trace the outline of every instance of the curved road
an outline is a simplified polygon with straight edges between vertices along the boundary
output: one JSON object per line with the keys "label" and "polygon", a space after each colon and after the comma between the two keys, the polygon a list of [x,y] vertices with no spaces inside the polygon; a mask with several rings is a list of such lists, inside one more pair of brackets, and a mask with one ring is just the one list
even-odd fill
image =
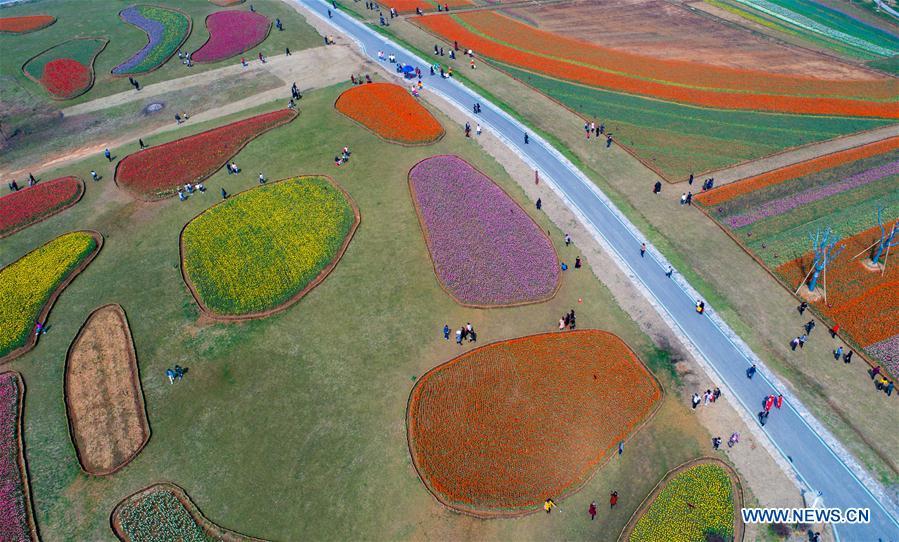
{"label": "curved road", "polygon": [[[747,379],[745,371],[757,358],[711,310],[703,317],[694,311],[695,292],[681,277],[675,280],[666,277],[667,261],[650,246],[646,259],[640,257],[639,248],[643,240],[638,231],[587,177],[542,138],[531,134],[529,144],[524,143],[525,127],[476,93],[451,79],[424,75],[425,91],[435,92],[470,114],[474,103],[479,102],[483,108],[477,119],[540,172],[544,182],[554,189],[600,242],[613,256],[668,320],[675,323],[680,333],[718,375],[733,397],[755,418],[764,397],[779,393],[777,379],[761,369],[754,379]],[[763,430],[809,488],[821,493],[824,505],[831,508],[869,508],[871,516],[870,524],[835,525],[839,539],[846,541],[873,542],[899,542],[899,522],[870,491],[883,492],[870,478],[864,484],[826,441],[833,443],[833,439],[800,403],[784,392],[787,400],[781,410],[775,408]],[[377,62],[377,51],[398,55],[396,61],[419,66],[426,75],[428,63],[350,16],[319,0],[295,0],[355,41],[367,56]],[[841,448],[840,455],[850,457]]]}

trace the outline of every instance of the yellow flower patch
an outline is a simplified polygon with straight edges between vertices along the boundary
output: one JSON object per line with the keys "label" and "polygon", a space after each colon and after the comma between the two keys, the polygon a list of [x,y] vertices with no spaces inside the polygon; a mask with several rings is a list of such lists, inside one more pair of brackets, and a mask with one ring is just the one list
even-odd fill
{"label": "yellow flower patch", "polygon": [[0,357],[24,345],[33,329],[40,312],[59,284],[64,281],[83,259],[94,251],[97,245],[92,235],[86,232],[72,232],[61,236],[49,242],[6,267],[0,270]]}
{"label": "yellow flower patch", "polygon": [[182,234],[182,252],[184,271],[202,305],[214,313],[231,316],[253,314],[268,311],[293,300],[317,279],[340,254],[344,243],[355,227],[356,213],[347,196],[325,177],[297,177],[258,187],[228,199],[199,215],[186,226]]}

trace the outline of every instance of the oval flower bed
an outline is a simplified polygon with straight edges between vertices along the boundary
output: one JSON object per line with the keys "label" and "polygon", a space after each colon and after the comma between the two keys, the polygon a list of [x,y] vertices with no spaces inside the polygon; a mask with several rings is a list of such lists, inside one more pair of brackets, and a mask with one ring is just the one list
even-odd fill
{"label": "oval flower bed", "polygon": [[62,235],[40,247],[0,270],[0,362],[8,361],[33,347],[35,340],[34,330],[36,321],[44,321],[49,310],[59,293],[93,258],[101,247],[102,239],[97,232],[79,231]]}
{"label": "oval flower bed", "polygon": [[14,192],[0,198],[0,238],[4,237],[60,212],[78,202],[84,192],[84,183],[76,177],[63,177]]}
{"label": "oval flower bed", "polygon": [[409,172],[409,186],[438,280],[447,292],[461,305],[485,307],[514,305],[544,301],[552,297],[560,285],[559,263],[552,243],[542,230],[518,204],[488,177],[459,157],[441,154],[424,160],[414,166]]}
{"label": "oval flower bed", "polygon": [[220,527],[205,518],[192,502],[182,488],[170,483],[158,483],[129,496],[116,506],[112,514],[111,523],[117,537],[124,542],[168,542],[176,540],[183,542],[208,542],[211,540],[244,541],[254,541],[258,540]]}
{"label": "oval flower bed", "polygon": [[148,43],[130,58],[112,69],[112,73],[116,75],[130,75],[150,72],[158,68],[170,58],[186,40],[191,30],[191,21],[189,16],[182,12],[177,10],[148,5],[127,7],[118,14],[122,20],[139,28],[145,32],[147,36]]}
{"label": "oval flower bed", "polygon": [[714,459],[701,459],[684,464],[670,472],[656,487],[625,528],[625,536],[621,538],[630,542],[659,542],[663,541],[704,542],[714,535],[725,541],[743,538],[738,535],[743,525],[737,521],[736,510],[742,506],[742,498],[735,480],[736,476],[726,464]]}
{"label": "oval flower bed", "polygon": [[93,84],[94,80],[93,64],[96,57],[105,47],[108,42],[105,38],[76,38],[59,44],[40,53],[26,62],[22,69],[26,76],[43,86],[53,99],[72,99],[88,91]]}
{"label": "oval flower bed", "polygon": [[0,17],[0,33],[22,34],[35,31],[40,30],[49,26],[56,22],[56,17],[48,15],[32,15],[30,16],[6,17]]}
{"label": "oval flower bed", "polygon": [[220,61],[245,52],[255,47],[264,41],[268,35],[272,24],[268,18],[255,12],[245,11],[219,11],[211,14],[206,18],[206,24],[209,34],[209,38],[199,49],[192,53],[191,60],[200,63],[208,63]]}
{"label": "oval flower bed", "polygon": [[213,174],[253,139],[271,129],[292,121],[298,114],[294,111],[285,109],[262,114],[180,139],[139,151],[126,157],[117,164],[115,178],[117,184],[131,191],[141,198],[151,200],[171,196],[184,184],[202,181]]}
{"label": "oval flower bed", "polygon": [[240,319],[266,316],[292,305],[328,275],[344,252],[359,221],[358,210],[348,195],[325,176],[291,178],[246,191],[212,207],[187,224],[180,235],[183,275],[199,305],[213,316],[225,319]]}
{"label": "oval flower bed", "polygon": [[345,115],[361,124],[382,138],[404,144],[423,144],[435,142],[445,134],[444,129],[428,110],[424,107],[403,88],[397,85],[388,83],[373,83],[352,87],[341,94],[335,104],[336,109]]}
{"label": "oval flower bed", "polygon": [[530,336],[491,344],[471,351],[429,371],[419,379],[411,393],[407,411],[408,441],[413,462],[423,482],[439,501],[452,508],[483,517],[510,516],[537,511],[546,498],[562,498],[581,487],[611,450],[652,413],[662,394],[658,383],[623,341],[614,335],[597,329]]}
{"label": "oval flower bed", "polygon": [[35,528],[29,494],[27,474],[22,446],[22,403],[24,389],[21,377],[17,372],[0,372],[0,506],[3,511],[0,515],[0,540],[20,541],[39,540]]}

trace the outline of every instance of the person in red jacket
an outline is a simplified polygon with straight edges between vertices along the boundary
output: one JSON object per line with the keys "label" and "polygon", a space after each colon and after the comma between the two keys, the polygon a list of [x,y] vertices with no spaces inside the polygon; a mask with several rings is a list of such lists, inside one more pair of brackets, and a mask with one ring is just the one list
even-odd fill
{"label": "person in red jacket", "polygon": [[766,412],[770,412],[770,411],[773,406],[775,401],[775,397],[773,395],[769,395],[766,400],[764,406]]}
{"label": "person in red jacket", "polygon": [[618,495],[617,491],[613,491],[610,495],[610,509],[614,508],[618,501]]}
{"label": "person in red jacket", "polygon": [[588,511],[588,512],[591,517],[591,521],[594,520],[597,512],[597,506],[595,501],[592,501],[590,505]]}
{"label": "person in red jacket", "polygon": [[782,395],[778,395],[775,402],[776,407],[779,409],[781,408],[783,403],[783,399],[784,399]]}

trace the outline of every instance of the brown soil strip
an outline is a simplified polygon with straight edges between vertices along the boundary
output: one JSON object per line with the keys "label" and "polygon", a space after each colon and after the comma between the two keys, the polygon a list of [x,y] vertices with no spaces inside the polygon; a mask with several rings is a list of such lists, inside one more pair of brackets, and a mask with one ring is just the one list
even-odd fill
{"label": "brown soil strip", "polygon": [[166,491],[174,495],[187,510],[194,520],[204,531],[209,537],[222,542],[266,542],[265,540],[244,535],[237,532],[225,529],[207,519],[182,488],[170,482],[160,482],[132,494],[121,501],[114,509],[110,518],[111,525],[117,537],[124,542],[131,542],[131,539],[127,536],[122,527],[119,518],[122,508],[132,502],[137,501],[149,494],[159,491]]}
{"label": "brown soil strip", "polygon": [[618,542],[627,542],[637,522],[650,507],[658,495],[668,482],[680,473],[692,467],[703,464],[712,464],[723,468],[728,475],[731,481],[734,506],[734,542],[742,542],[744,534],[744,525],[739,511],[743,506],[743,491],[738,474],[726,463],[716,458],[708,457],[703,457],[689,461],[674,468],[667,473],[647,496],[631,517],[618,538]]}
{"label": "brown soil strip", "polygon": [[[69,276],[58,285],[56,289],[51,295],[38,315],[36,319],[41,322],[45,322],[57,298],[62,292],[93,260],[100,251],[103,245],[103,236],[98,232],[91,230],[78,230],[92,235],[97,245],[93,252],[87,255],[84,259],[75,269],[70,272]],[[0,357],[0,365],[9,362],[31,350],[36,345],[37,339],[35,333],[30,333],[25,345],[12,351],[5,356]]]}
{"label": "brown soil strip", "polygon": [[[219,203],[207,209],[186,223],[179,234],[180,271],[183,279],[195,301],[203,314],[216,321],[227,321],[231,322],[258,319],[264,318],[284,311],[296,303],[310,291],[320,284],[332,272],[344,255],[361,221],[361,216],[358,206],[348,192],[331,177],[324,174],[313,174],[288,178],[266,183],[269,185],[286,180],[295,178],[318,177],[326,179],[331,185],[342,193],[353,210],[354,216],[354,222],[346,236],[342,245],[338,252],[329,264],[310,282],[299,292],[283,303],[277,306],[266,310],[238,315],[225,315],[214,312],[205,305],[185,271],[184,260],[184,246],[183,233],[187,226],[195,219],[224,202]],[[230,195],[229,199],[233,197],[258,187],[253,187],[246,190]]]}
{"label": "brown soil strip", "polygon": [[[416,162],[411,168],[407,176],[407,183],[414,208],[419,222],[420,228],[431,262],[435,278],[440,286],[449,297],[458,304],[465,307],[483,309],[504,308],[543,303],[553,299],[561,288],[562,282],[562,275],[560,271],[558,280],[553,291],[547,296],[538,299],[508,304],[499,304],[483,305],[466,303],[456,297],[454,293],[449,290],[441,280],[436,268],[436,263],[432,254],[425,221],[417,200],[414,189],[412,185],[411,172],[417,165],[429,159],[444,155],[435,155]],[[560,268],[560,264],[555,246],[550,237],[525,209],[488,175],[469,162],[465,161],[470,167],[488,179],[500,189],[512,203],[518,207],[531,221],[549,243],[553,250],[556,268]]]}
{"label": "brown soil strip", "polygon": [[16,371],[7,371],[1,374],[13,373],[15,375],[18,388],[18,394],[17,435],[18,452],[17,461],[21,478],[25,504],[25,511],[31,540],[36,542],[41,540],[37,530],[37,526],[33,511],[33,506],[30,491],[27,463],[24,451],[23,419],[23,415],[25,392],[25,384],[22,375]]}
{"label": "brown soil strip", "polygon": [[134,344],[125,313],[118,304],[109,304],[96,309],[83,324],[68,350],[65,372],[65,397],[70,433],[82,470],[93,475],[108,475],[124,467],[140,452],[149,440],[150,435]]}
{"label": "brown soil strip", "polygon": [[[517,518],[529,515],[541,511],[542,507],[529,510],[506,511],[492,510],[477,510],[469,508],[459,508],[458,504],[449,502],[443,498],[440,492],[434,490],[428,482],[429,478],[424,476],[415,460],[414,446],[409,425],[410,415],[410,410],[417,386],[413,386],[408,397],[405,414],[405,429],[407,445],[412,462],[412,466],[416,474],[435,499],[448,509],[457,513],[482,519],[511,518]],[[606,331],[595,329],[585,329],[576,331],[566,331],[560,333],[577,333],[586,331],[606,333],[619,339],[630,352],[645,372],[657,384],[660,394],[651,411],[646,414],[642,421],[634,426],[622,442],[627,443],[644,427],[650,422],[661,409],[667,392],[656,376],[636,353],[618,336]],[[560,500],[574,495],[586,486],[592,479],[615,455],[606,451],[605,455],[583,479],[569,487],[564,495],[556,496],[555,500]],[[482,345],[467,352],[462,355],[468,355],[478,350],[522,338],[518,337],[509,339],[500,340]],[[420,381],[429,374],[456,360],[459,356],[454,356],[451,360],[438,364],[416,379]],[[530,336],[552,335],[560,332],[550,332]]]}
{"label": "brown soil strip", "polygon": [[79,182],[79,190],[77,195],[68,203],[52,211],[47,213],[35,221],[26,223],[3,234],[0,234],[0,239],[7,237],[22,230],[40,223],[64,211],[73,206],[80,201],[84,194],[85,190],[85,184],[80,178],[72,176]]}
{"label": "brown soil strip", "polygon": [[25,70],[25,66],[34,59],[56,47],[66,42],[65,41],[57,44],[36,54],[24,62],[21,67],[22,73],[29,79],[41,86],[49,97],[54,100],[61,101],[65,101],[73,99],[86,93],[91,89],[95,82],[96,77],[94,64],[97,57],[105,48],[110,41],[104,37],[79,37],[66,41],[83,40],[102,40],[103,44],[99,47],[91,58],[88,66],[91,75],[91,79],[89,83],[83,91],[73,96],[61,97],[56,96],[49,92],[43,85],[40,80],[34,78]]}
{"label": "brown soil strip", "polygon": [[[110,71],[110,75],[114,78],[119,78],[141,76],[154,72],[166,64],[184,44],[192,33],[192,19],[188,14],[181,10],[171,6],[164,6],[165,9],[175,11],[184,15],[188,22],[188,29],[183,38],[176,48],[156,66],[149,70],[137,73],[132,73],[116,74]],[[137,7],[144,5],[151,7],[164,7],[162,6],[154,6],[147,4],[137,4],[128,7]],[[149,34],[147,34],[147,43],[138,50],[139,51],[150,44]],[[124,21],[122,14],[125,8],[119,12],[119,17]],[[142,31],[144,30],[129,23],[125,23]]]}

